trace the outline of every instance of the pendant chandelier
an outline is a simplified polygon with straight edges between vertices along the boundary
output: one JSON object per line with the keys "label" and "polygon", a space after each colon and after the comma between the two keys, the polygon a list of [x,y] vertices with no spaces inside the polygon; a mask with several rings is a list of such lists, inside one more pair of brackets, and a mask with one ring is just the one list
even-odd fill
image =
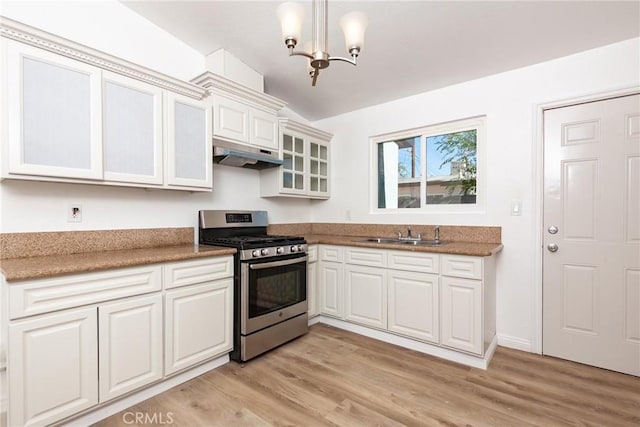
{"label": "pendant chandelier", "polygon": [[316,81],[321,70],[326,68],[330,65],[330,61],[341,61],[356,65],[356,59],[364,46],[364,35],[368,22],[367,16],[360,12],[351,12],[344,15],[340,20],[340,25],[344,33],[346,48],[352,58],[337,57],[331,56],[327,51],[328,0],[313,0],[312,13],[312,39],[310,52],[293,50],[301,38],[302,23],[304,19],[304,9],[301,4],[292,2],[283,3],[277,9],[277,14],[281,24],[284,42],[289,51],[289,56],[299,55],[308,58],[308,71],[312,81],[312,86],[316,86]]}

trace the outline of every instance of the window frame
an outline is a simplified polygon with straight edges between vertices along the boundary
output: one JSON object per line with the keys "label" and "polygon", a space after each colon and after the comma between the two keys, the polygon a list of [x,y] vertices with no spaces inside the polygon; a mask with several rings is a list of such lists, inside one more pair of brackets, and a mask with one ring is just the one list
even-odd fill
{"label": "window frame", "polygon": [[[416,128],[383,134],[370,137],[370,177],[369,181],[370,193],[370,213],[375,214],[447,213],[483,213],[485,208],[486,179],[485,174],[486,126],[486,116],[477,116],[463,119],[423,126]],[[476,130],[476,204],[426,204],[426,181],[428,173],[426,166],[426,139],[430,137],[459,132],[469,130]],[[391,141],[405,139],[419,136],[421,141],[420,155],[424,162],[420,179],[420,208],[378,208],[378,144]]]}

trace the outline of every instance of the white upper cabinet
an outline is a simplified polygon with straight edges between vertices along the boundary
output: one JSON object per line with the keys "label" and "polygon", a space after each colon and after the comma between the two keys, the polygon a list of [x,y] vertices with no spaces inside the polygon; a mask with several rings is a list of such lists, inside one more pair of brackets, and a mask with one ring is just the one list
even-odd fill
{"label": "white upper cabinet", "polygon": [[208,105],[203,101],[194,100],[180,95],[167,92],[167,114],[166,118],[167,130],[167,182],[169,186],[212,188],[212,156],[211,117]]}
{"label": "white upper cabinet", "polygon": [[209,102],[213,111],[213,136],[214,140],[228,141],[254,147],[263,150],[278,152],[279,148],[278,121],[277,112],[287,104],[276,98],[243,85],[211,72],[207,72],[191,80],[191,82],[209,89],[212,95]]}
{"label": "white upper cabinet", "polygon": [[103,75],[103,135],[104,157],[104,180],[137,183],[162,184],[163,180],[162,166],[163,128],[162,89],[148,84],[105,71]]}
{"label": "white upper cabinet", "polygon": [[[205,88],[179,80],[11,20],[3,18],[0,24],[0,49],[2,53],[0,88],[0,118],[5,132],[2,136],[9,142],[0,146],[0,179],[19,179],[203,191],[211,191],[212,136],[212,121],[209,102],[201,101],[209,94]],[[265,126],[259,126],[260,137],[269,134]]]}
{"label": "white upper cabinet", "polygon": [[10,42],[7,46],[7,84],[9,141],[8,172],[15,174],[92,179],[102,179],[101,110],[101,69],[23,44]]}
{"label": "white upper cabinet", "polygon": [[266,169],[261,171],[261,197],[267,197],[286,196],[325,199],[330,197],[330,141],[333,135],[286,118],[279,119],[280,149],[283,165],[277,168]]}

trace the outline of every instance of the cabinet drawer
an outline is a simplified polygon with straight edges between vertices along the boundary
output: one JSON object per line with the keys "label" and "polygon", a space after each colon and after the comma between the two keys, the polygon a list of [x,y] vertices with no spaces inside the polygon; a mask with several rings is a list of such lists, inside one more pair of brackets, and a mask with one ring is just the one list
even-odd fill
{"label": "cabinet drawer", "polygon": [[456,277],[481,280],[482,278],[482,258],[465,256],[442,255],[442,275]]}
{"label": "cabinet drawer", "polygon": [[169,289],[174,288],[212,281],[233,276],[233,257],[228,256],[226,257],[209,258],[172,263],[164,266],[165,280],[165,289]]}
{"label": "cabinet drawer", "polygon": [[429,273],[439,273],[439,261],[440,259],[438,254],[406,251],[388,251],[388,268],[393,269]]}
{"label": "cabinet drawer", "polygon": [[319,250],[320,254],[320,261],[342,262],[343,258],[343,248],[334,246],[326,246],[322,245]]}
{"label": "cabinet drawer", "polygon": [[386,267],[386,252],[382,250],[355,248],[347,248],[346,251],[345,262],[348,264],[353,264],[378,267]]}
{"label": "cabinet drawer", "polygon": [[316,245],[310,245],[312,246],[308,246],[308,261],[309,263],[316,262],[318,259],[318,246]]}
{"label": "cabinet drawer", "polygon": [[10,318],[13,319],[109,300],[142,294],[161,290],[161,267],[156,265],[106,271],[35,280],[9,285],[9,302]]}

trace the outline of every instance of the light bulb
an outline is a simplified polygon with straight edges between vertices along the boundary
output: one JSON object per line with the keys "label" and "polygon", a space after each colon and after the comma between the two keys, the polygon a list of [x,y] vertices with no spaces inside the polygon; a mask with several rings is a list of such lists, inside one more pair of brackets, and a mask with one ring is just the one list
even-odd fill
{"label": "light bulb", "polygon": [[340,20],[340,25],[344,33],[346,47],[347,51],[353,54],[353,50],[356,49],[356,55],[361,51],[364,45],[364,36],[368,23],[368,17],[362,12],[355,11],[345,14]]}
{"label": "light bulb", "polygon": [[301,36],[302,23],[304,19],[305,12],[303,6],[298,3],[290,2],[285,2],[278,7],[276,13],[281,23],[282,35],[284,41],[289,46],[288,40],[294,40],[293,47],[300,40]]}

